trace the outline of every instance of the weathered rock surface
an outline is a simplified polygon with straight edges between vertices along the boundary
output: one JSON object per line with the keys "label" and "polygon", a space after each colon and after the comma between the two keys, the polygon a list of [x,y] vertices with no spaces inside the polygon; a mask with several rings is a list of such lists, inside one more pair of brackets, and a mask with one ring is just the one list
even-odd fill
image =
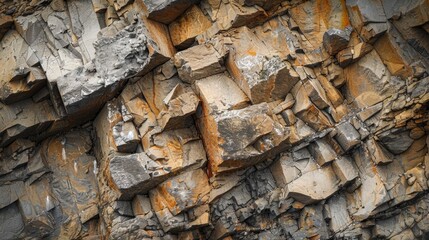
{"label": "weathered rock surface", "polygon": [[0,239],[429,239],[429,37],[429,2],[425,0],[326,0],[273,0],[47,0],[39,1],[0,1]]}

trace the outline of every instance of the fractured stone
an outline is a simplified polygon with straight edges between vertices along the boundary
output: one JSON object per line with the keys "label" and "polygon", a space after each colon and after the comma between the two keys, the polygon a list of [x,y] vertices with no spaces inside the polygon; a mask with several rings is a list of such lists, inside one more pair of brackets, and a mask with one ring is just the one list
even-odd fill
{"label": "fractured stone", "polygon": [[212,45],[208,44],[202,44],[190,48],[180,52],[175,55],[174,63],[178,70],[179,75],[182,80],[189,83],[194,83],[196,80],[200,79],[223,72],[225,69],[223,66],[224,59],[223,61],[224,56],[215,49]]}

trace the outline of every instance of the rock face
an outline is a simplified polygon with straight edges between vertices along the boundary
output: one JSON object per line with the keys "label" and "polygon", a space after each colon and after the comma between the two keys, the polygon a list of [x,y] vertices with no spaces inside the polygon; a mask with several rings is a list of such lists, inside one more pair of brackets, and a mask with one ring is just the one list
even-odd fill
{"label": "rock face", "polygon": [[425,0],[326,0],[274,0],[48,0],[38,1],[0,1],[0,239],[337,239],[429,239],[429,2]]}

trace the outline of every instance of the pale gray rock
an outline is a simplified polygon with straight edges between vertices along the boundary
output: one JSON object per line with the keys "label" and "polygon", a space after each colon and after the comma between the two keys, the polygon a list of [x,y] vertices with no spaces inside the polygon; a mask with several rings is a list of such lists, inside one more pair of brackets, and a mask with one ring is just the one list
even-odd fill
{"label": "pale gray rock", "polygon": [[360,135],[358,131],[348,122],[344,122],[336,126],[336,129],[337,133],[335,137],[335,138],[341,146],[345,152],[349,150],[353,147],[360,143]]}
{"label": "pale gray rock", "polygon": [[24,184],[22,181],[18,181],[10,184],[1,185],[0,188],[1,195],[0,204],[0,209],[5,207],[11,204],[17,200],[23,195],[25,190]]}
{"label": "pale gray rock", "polygon": [[[337,179],[331,167],[327,166],[304,174],[298,178],[287,185],[289,196],[305,204],[309,204],[317,202],[327,198],[336,192],[339,188]],[[311,187],[307,187],[309,183]]]}
{"label": "pale gray rock", "polygon": [[342,185],[345,185],[349,183],[358,177],[358,172],[352,161],[349,157],[345,156],[342,156],[333,161],[332,166],[333,169],[337,177],[341,182]]}
{"label": "pale gray rock", "polygon": [[395,154],[399,154],[405,151],[410,147],[414,140],[409,137],[409,133],[410,132],[406,131],[396,130],[398,131],[389,131],[384,133],[380,135],[380,142],[385,146],[387,150]]}
{"label": "pale gray rock", "polygon": [[91,1],[79,0],[75,0],[71,1],[67,1],[67,5],[71,23],[71,29],[73,33],[78,39],[79,48],[82,58],[84,64],[85,64],[91,61],[95,58],[95,52],[94,43],[96,42],[98,33],[101,29],[97,16],[95,12]]}
{"label": "pale gray rock", "polygon": [[144,193],[166,179],[166,176],[157,171],[158,169],[162,169],[162,166],[152,160],[144,153],[138,153],[134,154],[130,154],[125,156],[115,156],[110,161],[110,172],[113,182],[122,194],[120,199],[127,200],[132,199],[133,196],[139,193]]}
{"label": "pale gray rock", "polygon": [[337,156],[336,152],[334,150],[328,143],[325,139],[320,139],[309,145],[309,150],[318,164],[321,166],[323,166],[328,163],[332,162]]}
{"label": "pale gray rock", "polygon": [[8,207],[0,209],[0,231],[2,234],[2,238],[7,239],[18,239],[25,226],[18,207],[16,203],[13,204],[8,206]]}
{"label": "pale gray rock", "polygon": [[118,152],[128,153],[132,153],[136,151],[137,146],[140,141],[137,131],[133,123],[131,122],[120,122],[113,126],[113,127],[112,133],[113,131],[113,136],[115,143]]}

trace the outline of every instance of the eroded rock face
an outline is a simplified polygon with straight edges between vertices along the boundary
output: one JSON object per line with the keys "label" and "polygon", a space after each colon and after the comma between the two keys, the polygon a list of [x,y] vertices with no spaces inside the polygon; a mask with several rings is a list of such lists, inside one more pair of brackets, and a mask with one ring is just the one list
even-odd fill
{"label": "eroded rock face", "polygon": [[351,0],[344,1],[186,0],[54,0],[34,1],[20,0],[0,2],[0,238],[5,239],[426,239],[429,235],[429,71],[429,1]]}

